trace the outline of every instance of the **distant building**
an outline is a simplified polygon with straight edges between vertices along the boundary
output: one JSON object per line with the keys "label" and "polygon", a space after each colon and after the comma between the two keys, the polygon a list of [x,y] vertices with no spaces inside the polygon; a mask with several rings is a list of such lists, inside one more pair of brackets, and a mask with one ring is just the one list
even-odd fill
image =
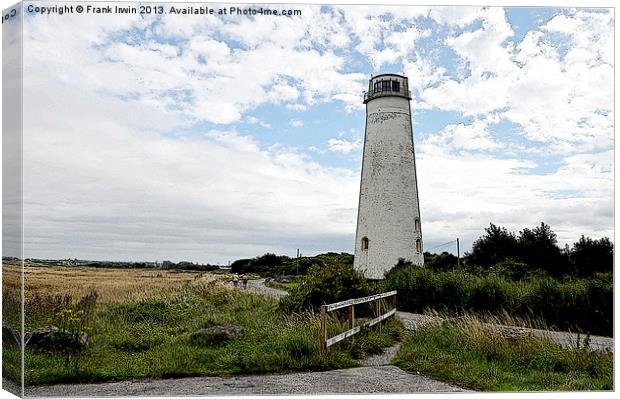
{"label": "distant building", "polygon": [[410,92],[408,86],[408,79],[404,76],[393,74],[382,74],[370,78],[368,91],[363,98],[366,108],[366,126],[364,144],[355,249],[354,268],[370,279],[381,279],[401,258],[421,266],[424,262],[418,192],[410,107]]}

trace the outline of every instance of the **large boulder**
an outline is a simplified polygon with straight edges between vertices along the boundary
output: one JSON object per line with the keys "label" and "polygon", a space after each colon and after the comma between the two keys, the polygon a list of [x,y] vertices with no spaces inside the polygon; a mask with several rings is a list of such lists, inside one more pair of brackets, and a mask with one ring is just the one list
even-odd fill
{"label": "large boulder", "polygon": [[216,346],[231,340],[237,339],[241,336],[242,326],[227,324],[225,325],[218,325],[198,330],[191,334],[190,340],[192,344],[203,346]]}
{"label": "large boulder", "polygon": [[9,348],[20,347],[21,343],[20,335],[11,327],[3,323],[2,326],[2,343],[3,347]]}
{"label": "large boulder", "polygon": [[24,339],[26,348],[34,349],[43,352],[56,353],[60,352],[69,353],[75,353],[81,351],[93,342],[87,333],[82,333],[80,336],[65,330],[62,330],[55,326],[44,326],[33,331],[26,333]]}

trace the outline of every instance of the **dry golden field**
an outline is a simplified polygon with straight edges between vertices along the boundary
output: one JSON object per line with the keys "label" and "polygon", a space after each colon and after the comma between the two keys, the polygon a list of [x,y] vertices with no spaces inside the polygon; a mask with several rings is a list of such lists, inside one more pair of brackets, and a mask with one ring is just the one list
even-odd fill
{"label": "dry golden field", "polygon": [[2,259],[2,283],[4,289],[13,290],[19,293],[20,289],[20,282],[21,262],[17,260],[7,259]]}
{"label": "dry golden field", "polygon": [[38,293],[39,295],[56,294],[71,294],[73,298],[78,298],[93,289],[97,290],[99,294],[98,303],[112,303],[131,302],[155,297],[160,298],[170,297],[186,286],[199,283],[204,284],[223,279],[226,275],[215,275],[208,273],[192,271],[179,272],[170,270],[148,269],[123,269],[70,266],[44,266],[26,263],[24,267],[26,298]]}

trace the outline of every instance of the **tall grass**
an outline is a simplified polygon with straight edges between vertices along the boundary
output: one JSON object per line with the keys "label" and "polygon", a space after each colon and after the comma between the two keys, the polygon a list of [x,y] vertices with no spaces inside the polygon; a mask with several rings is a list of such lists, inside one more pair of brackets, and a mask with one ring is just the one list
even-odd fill
{"label": "tall grass", "polygon": [[471,389],[487,391],[613,390],[613,354],[591,351],[588,347],[578,346],[571,348],[562,348],[548,339],[538,338],[497,327],[501,324],[514,323],[514,320],[499,318],[482,320],[469,314],[449,322],[439,322],[427,324],[405,340],[400,351],[395,360],[395,364],[409,372],[420,372]]}
{"label": "tall grass", "polygon": [[445,310],[453,312],[469,312],[500,313],[504,311],[516,316],[542,319],[550,328],[610,336],[613,334],[613,283],[611,275],[601,274],[589,279],[574,279],[560,280],[549,277],[539,277],[526,280],[514,281],[497,274],[475,275],[462,270],[439,272],[413,266],[396,268],[389,273],[385,282],[386,289],[398,289],[398,303],[401,310],[416,312],[421,312],[427,309]]}

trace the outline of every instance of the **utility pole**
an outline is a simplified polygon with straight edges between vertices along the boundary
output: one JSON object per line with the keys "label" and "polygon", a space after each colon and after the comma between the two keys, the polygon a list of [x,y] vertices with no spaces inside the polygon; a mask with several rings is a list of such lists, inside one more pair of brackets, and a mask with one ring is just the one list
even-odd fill
{"label": "utility pole", "polygon": [[460,267],[460,253],[459,238],[456,239],[457,253],[457,267]]}
{"label": "utility pole", "polygon": [[300,255],[299,248],[297,249],[296,264],[296,275],[299,275],[298,269],[299,263],[299,259]]}

